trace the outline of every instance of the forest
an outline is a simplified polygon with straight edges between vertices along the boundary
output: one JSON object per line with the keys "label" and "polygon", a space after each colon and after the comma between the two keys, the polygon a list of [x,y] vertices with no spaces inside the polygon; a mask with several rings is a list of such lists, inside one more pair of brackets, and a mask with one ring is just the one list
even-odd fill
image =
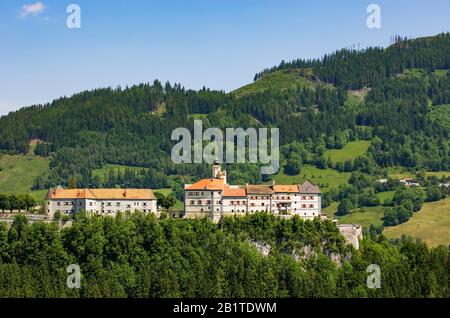
{"label": "forest", "polygon": [[[183,127],[193,130],[194,119],[203,119],[203,128],[276,127],[280,129],[281,172],[288,176],[299,176],[305,166],[349,174],[348,182],[322,191],[322,208],[336,202],[338,215],[348,215],[355,208],[386,206],[382,224],[366,228],[358,251],[347,245],[332,221],[304,221],[297,217],[286,220],[262,213],[236,218],[225,218],[217,225],[206,219],[182,220],[143,214],[139,212],[119,214],[115,217],[97,217],[79,213],[71,220],[62,217],[62,224],[70,222],[70,226],[60,227],[60,218],[52,222],[29,222],[25,216],[18,215],[9,227],[0,221],[0,297],[346,297],[450,297],[450,267],[448,246],[429,248],[425,243],[406,237],[390,241],[382,235],[383,227],[406,223],[425,203],[441,200],[448,195],[448,189],[440,186],[448,177],[429,176],[425,172],[450,171],[449,141],[450,121],[450,33],[430,37],[415,39],[399,38],[388,48],[377,47],[360,50],[339,50],[318,59],[286,62],[258,73],[253,84],[244,91],[226,92],[204,88],[197,91],[184,88],[179,84],[155,82],[125,87],[101,88],[58,99],[47,104],[25,107],[0,118],[0,154],[29,154],[50,158],[49,170],[35,179],[33,189],[40,190],[59,185],[67,187],[102,187],[171,188],[171,194],[156,193],[160,205],[168,209],[183,197],[183,183],[209,176],[210,170],[207,164],[174,164],[169,156],[174,143],[170,138],[174,128]],[[260,175],[258,164],[226,164],[230,184],[260,183],[268,182],[274,177]],[[0,210],[30,210],[38,203],[28,194],[0,194]],[[368,150],[352,159],[333,161],[326,151],[341,149],[354,140],[369,143]],[[414,175],[421,188],[406,188],[387,172],[400,167]],[[82,274],[81,289],[67,289],[67,268],[70,264],[79,264]],[[367,289],[367,265],[376,264],[381,268],[381,289]],[[265,84],[272,74],[285,70],[300,81],[298,85]],[[112,169],[103,177],[94,172],[108,165],[127,166],[123,169]],[[377,194],[389,191],[393,193],[392,198],[381,201]],[[262,245],[271,247],[267,256],[257,248]],[[39,140],[35,147],[30,146],[30,140]],[[384,184],[376,181],[381,178],[388,179]]]}
{"label": "forest", "polygon": [[[96,217],[80,212],[72,226],[61,229],[59,223],[29,223],[25,216],[17,216],[9,228],[0,222],[0,297],[83,297],[134,297],[138,298],[159,297],[387,297],[449,297],[450,262],[448,248],[443,246],[430,249],[423,243],[406,238],[388,241],[382,236],[364,238],[358,251],[346,244],[335,225],[328,221],[305,221],[297,217],[285,221],[268,214],[259,213],[240,218],[224,218],[219,225],[205,219],[182,220],[139,213],[119,214],[115,217]],[[81,289],[67,288],[67,267],[73,264],[79,265],[81,270]],[[372,264],[380,265],[381,272],[381,288],[367,288],[367,267]],[[256,248],[259,243],[271,247],[267,256]]]}
{"label": "forest", "polygon": [[[130,87],[105,88],[82,92],[69,97],[60,98],[48,104],[25,107],[0,118],[0,152],[11,154],[29,153],[30,149],[29,140],[36,139],[40,141],[33,153],[51,158],[50,171],[36,179],[33,189],[45,189],[56,185],[84,187],[121,186],[157,188],[182,184],[182,179],[175,181],[170,176],[199,178],[208,175],[209,168],[204,164],[174,164],[169,157],[174,142],[170,140],[172,129],[183,127],[193,130],[193,120],[202,118],[204,129],[211,127],[276,127],[280,129],[281,143],[285,150],[282,154],[282,169],[291,174],[295,173],[302,164],[312,164],[322,169],[329,167],[342,171],[360,171],[373,176],[381,175],[384,168],[401,166],[414,171],[448,171],[450,163],[449,148],[449,116],[447,104],[450,100],[450,34],[441,34],[433,37],[414,39],[397,38],[395,43],[387,48],[370,48],[362,50],[340,50],[316,60],[295,60],[264,71],[255,76],[256,84],[277,70],[289,70],[309,84],[289,87],[285,89],[270,88],[246,94],[225,93],[204,88],[198,91],[186,89],[179,84],[163,84],[156,80],[151,84],[141,84]],[[371,142],[369,152],[354,161],[333,166],[324,154],[327,149],[340,149],[353,140],[366,140]],[[254,176],[255,165],[227,165],[231,182],[262,182],[270,180],[271,176]],[[142,169],[123,176],[111,175],[105,180],[93,174],[93,170],[104,167],[107,163]],[[354,101],[355,93],[363,95],[359,103]]]}

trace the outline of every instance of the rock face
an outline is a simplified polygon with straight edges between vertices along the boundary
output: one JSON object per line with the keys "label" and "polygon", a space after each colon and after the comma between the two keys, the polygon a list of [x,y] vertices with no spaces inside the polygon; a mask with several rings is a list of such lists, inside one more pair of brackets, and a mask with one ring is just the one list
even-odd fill
{"label": "rock face", "polygon": [[264,242],[251,241],[247,241],[256,248],[262,255],[267,256],[269,255],[272,248],[270,245]]}
{"label": "rock face", "polygon": [[363,238],[362,230],[362,226],[360,225],[348,224],[339,224],[338,227],[339,231],[346,241],[350,244],[357,250],[359,249],[359,239]]}

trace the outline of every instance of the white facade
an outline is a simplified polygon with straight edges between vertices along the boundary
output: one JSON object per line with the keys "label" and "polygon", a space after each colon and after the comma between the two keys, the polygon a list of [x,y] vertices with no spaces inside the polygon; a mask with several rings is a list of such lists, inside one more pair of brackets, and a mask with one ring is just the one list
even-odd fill
{"label": "white facade", "polygon": [[248,185],[243,186],[229,185],[226,182],[226,173],[221,171],[220,166],[216,165],[213,168],[213,178],[207,179],[203,179],[193,184],[185,185],[185,213],[186,217],[201,217],[208,215],[215,219],[221,215],[229,215],[262,212],[267,212],[275,214],[290,215],[297,215],[306,219],[312,219],[321,216],[321,194],[319,188],[307,182],[300,185],[274,185]]}
{"label": "white facade", "polygon": [[252,213],[257,212],[271,212],[273,211],[271,207],[271,195],[248,194],[247,196],[249,204],[248,208],[248,212]]}
{"label": "white facade", "polygon": [[297,215],[301,216],[301,217],[310,219],[321,216],[321,194],[307,194],[297,193],[294,198],[294,204],[292,212]]}
{"label": "white facade", "polygon": [[295,204],[297,196],[297,194],[293,193],[282,192],[278,193],[277,192],[272,195],[272,212],[278,214],[286,214],[289,212],[294,212]]}
{"label": "white facade", "polygon": [[200,212],[204,213],[221,212],[221,191],[201,190],[197,190],[193,191],[185,191],[185,212]]}
{"label": "white facade", "polygon": [[127,189],[123,190],[119,189],[70,189],[66,190],[59,187],[55,189],[50,189],[45,202],[45,210],[49,216],[53,217],[55,212],[59,211],[64,215],[70,215],[82,211],[98,215],[109,215],[113,216],[120,212],[124,212],[129,211],[133,212],[137,210],[146,213],[157,213],[157,201],[150,189]]}
{"label": "white facade", "polygon": [[420,185],[421,184],[411,179],[403,179],[398,181],[404,185],[404,186],[409,187],[419,187]]}
{"label": "white facade", "polygon": [[234,213],[239,214],[243,214],[247,213],[248,209],[248,204],[247,197],[237,196],[231,196],[229,197],[224,197],[221,209],[222,212],[227,214]]}

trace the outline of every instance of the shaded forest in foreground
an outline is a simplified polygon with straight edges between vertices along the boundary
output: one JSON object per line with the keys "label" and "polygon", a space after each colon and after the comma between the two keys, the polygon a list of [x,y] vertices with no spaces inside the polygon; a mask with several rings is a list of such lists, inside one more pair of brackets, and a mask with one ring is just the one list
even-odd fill
{"label": "shaded forest in foreground", "polygon": [[[406,239],[389,242],[381,236],[374,239],[364,239],[358,252],[346,245],[335,226],[330,221],[304,221],[296,217],[291,220],[282,220],[267,214],[256,214],[241,218],[226,218],[217,226],[206,219],[182,220],[165,218],[159,219],[152,215],[137,214],[120,214],[116,217],[90,217],[81,212],[72,226],[60,230],[57,224],[29,223],[19,215],[9,229],[0,223],[0,297],[450,297],[449,283],[450,273],[449,252],[447,247],[428,249],[425,244]],[[81,289],[68,289],[66,268],[71,264],[79,264],[82,272]],[[378,264],[381,269],[381,289],[369,289],[366,284],[368,275],[366,269],[369,264]],[[257,245],[270,245],[270,253],[266,257],[257,249]]]}

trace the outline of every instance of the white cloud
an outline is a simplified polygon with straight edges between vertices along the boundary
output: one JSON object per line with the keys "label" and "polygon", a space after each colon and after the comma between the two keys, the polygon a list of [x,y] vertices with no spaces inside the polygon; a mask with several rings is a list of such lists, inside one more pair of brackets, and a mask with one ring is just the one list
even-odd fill
{"label": "white cloud", "polygon": [[30,15],[36,16],[40,15],[44,11],[46,7],[44,3],[40,2],[37,2],[33,4],[26,4],[22,6],[20,13],[20,17],[22,18],[26,18]]}

